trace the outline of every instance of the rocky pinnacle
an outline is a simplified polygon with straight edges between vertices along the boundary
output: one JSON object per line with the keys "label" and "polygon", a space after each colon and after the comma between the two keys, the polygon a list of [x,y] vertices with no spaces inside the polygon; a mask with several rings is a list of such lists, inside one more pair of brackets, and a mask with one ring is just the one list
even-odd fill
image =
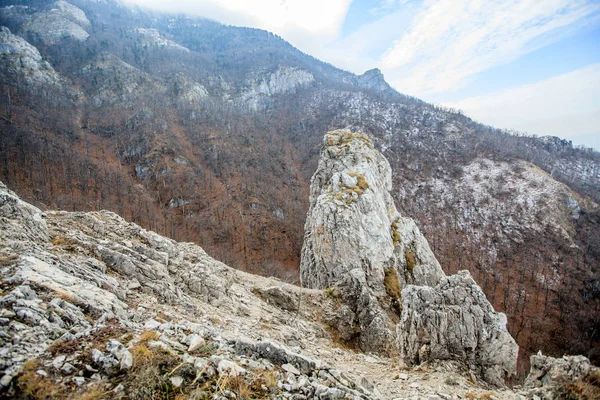
{"label": "rocky pinnacle", "polygon": [[391,169],[387,159],[376,150],[369,136],[345,130],[334,130],[325,135],[317,170],[311,179],[310,206],[305,226],[305,236],[300,267],[302,285],[306,287],[325,290],[339,300],[337,307],[324,313],[324,318],[337,332],[342,340],[356,342],[362,350],[400,355],[406,363],[413,364],[435,359],[461,359],[490,383],[502,385],[506,376],[515,373],[518,347],[506,329],[506,316],[495,311],[466,270],[447,278],[425,239],[412,219],[402,217],[396,209],[391,194]]}

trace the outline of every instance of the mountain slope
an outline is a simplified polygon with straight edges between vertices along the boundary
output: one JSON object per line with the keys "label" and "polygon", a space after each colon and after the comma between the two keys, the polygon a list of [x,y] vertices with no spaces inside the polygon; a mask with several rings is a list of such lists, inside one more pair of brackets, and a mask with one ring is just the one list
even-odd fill
{"label": "mountain slope", "polygon": [[[178,240],[195,241],[218,259],[240,269],[297,280],[310,177],[316,168],[322,132],[345,126],[370,134],[392,165],[395,201],[401,213],[415,217],[448,273],[468,268],[497,309],[507,313],[511,332],[526,351],[585,353],[595,359],[600,338],[599,242],[600,154],[575,148],[562,139],[521,137],[478,124],[458,112],[441,109],[391,90],[376,69],[358,77],[301,53],[277,36],[261,30],[225,26],[202,19],[151,13],[127,8],[117,3],[79,0],[70,2],[22,1],[0,9],[0,22],[3,26],[0,65],[0,180],[37,205],[73,210],[113,210],[134,222]],[[47,19],[48,33],[39,27]]]}
{"label": "mountain slope", "polygon": [[[111,211],[89,212],[42,211],[20,199],[0,182],[0,239],[9,245],[0,249],[3,294],[0,298],[0,344],[0,395],[4,398],[103,398],[118,399],[187,398],[352,399],[357,400],[407,398],[466,398],[495,396],[504,399],[579,393],[592,393],[599,385],[592,380],[597,372],[583,356],[556,360],[536,354],[527,386],[516,391],[505,386],[491,387],[479,379],[463,362],[456,360],[430,360],[412,368],[387,355],[366,354],[343,346],[321,316],[336,312],[340,301],[326,291],[307,289],[235,270],[211,258],[194,243],[179,243],[127,222]],[[409,286],[418,290],[426,287]]]}

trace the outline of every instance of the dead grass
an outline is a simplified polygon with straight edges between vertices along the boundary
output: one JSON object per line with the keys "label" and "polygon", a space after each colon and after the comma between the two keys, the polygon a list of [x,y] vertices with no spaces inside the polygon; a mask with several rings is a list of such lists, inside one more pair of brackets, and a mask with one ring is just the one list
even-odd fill
{"label": "dead grass", "polygon": [[411,273],[413,272],[414,268],[416,265],[416,257],[414,252],[409,251],[405,251],[404,256],[405,254],[406,263],[406,267],[408,272]]}
{"label": "dead grass", "polygon": [[14,264],[18,261],[19,257],[19,255],[15,254],[10,254],[12,255],[4,256],[0,256],[0,266],[8,266]]}
{"label": "dead grass", "polygon": [[51,242],[53,246],[61,247],[65,250],[69,252],[74,253],[77,251],[79,246],[77,242],[73,240],[62,235],[57,235],[51,239]]}
{"label": "dead grass", "polygon": [[396,299],[401,296],[401,289],[396,269],[392,267],[393,268],[388,268],[384,270],[384,284],[386,292],[390,297]]}
{"label": "dead grass", "polygon": [[472,392],[469,392],[465,393],[464,397],[468,399],[476,399],[485,400],[490,399],[496,394],[493,392],[479,393],[479,394]]}
{"label": "dead grass", "polygon": [[390,299],[390,303],[392,308],[396,313],[398,317],[401,315],[402,309],[401,289],[396,268],[392,267],[384,270],[384,285],[386,292]]}
{"label": "dead grass", "polygon": [[150,330],[141,334],[137,340],[139,344],[145,344],[151,341],[156,341],[159,339],[159,335],[156,331]]}
{"label": "dead grass", "polygon": [[401,243],[402,242],[402,238],[400,233],[398,230],[398,222],[394,220],[391,224],[390,228],[391,236],[393,241],[393,245],[396,246],[396,245]]}
{"label": "dead grass", "polygon": [[30,399],[56,399],[61,389],[50,380],[38,374],[36,371],[42,367],[38,359],[27,361],[24,365],[23,370],[19,373],[15,379],[16,398],[29,400]]}
{"label": "dead grass", "polygon": [[355,191],[360,190],[360,194],[366,190],[370,188],[370,187],[364,175],[357,172],[349,172],[348,175],[357,178],[357,185],[354,189]]}
{"label": "dead grass", "polygon": [[81,349],[82,345],[80,341],[75,339],[71,340],[65,341],[58,339],[51,343],[46,350],[48,352],[53,356],[60,355],[58,354],[63,354],[67,355],[72,354]]}
{"label": "dead grass", "polygon": [[558,395],[562,398],[569,400],[600,400],[600,370],[594,370],[585,377],[575,382],[565,381],[558,391]]}
{"label": "dead grass", "polygon": [[236,399],[246,400],[249,399],[271,399],[277,394],[277,376],[271,371],[262,370],[249,375],[243,376],[228,377],[228,376],[213,377],[204,382],[201,386],[190,393],[188,399],[212,399],[218,394],[234,393]]}
{"label": "dead grass", "polygon": [[161,348],[150,348],[146,346],[146,342],[135,346],[130,350],[134,360],[134,365],[123,381],[130,399],[166,399],[171,400],[175,399],[178,395],[183,394],[183,389],[174,387],[169,379],[174,370],[187,381],[190,382],[194,379],[195,375],[193,368],[190,364],[186,364],[187,368],[183,369],[179,357]]}

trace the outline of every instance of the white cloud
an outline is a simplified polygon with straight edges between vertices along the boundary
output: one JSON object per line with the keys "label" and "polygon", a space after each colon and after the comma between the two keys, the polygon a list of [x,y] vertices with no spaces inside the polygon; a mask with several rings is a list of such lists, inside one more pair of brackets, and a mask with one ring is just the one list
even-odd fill
{"label": "white cloud", "polygon": [[249,26],[264,29],[278,34],[304,51],[317,51],[325,43],[336,37],[345,18],[351,0],[193,0],[123,0],[129,3],[165,11],[178,12],[210,18],[226,24]]}
{"label": "white cloud", "polygon": [[498,127],[514,129],[532,134],[557,136],[573,140],[577,144],[583,144],[600,149],[600,62],[587,67],[531,84],[521,86],[482,96],[472,97],[446,105],[463,110],[469,116],[484,123]]}
{"label": "white cloud", "polygon": [[568,30],[563,29],[577,22],[582,23],[592,16],[597,17],[600,3],[583,0],[434,0],[429,0],[424,3],[423,9],[415,18],[410,30],[390,47],[379,59],[380,67],[391,79],[393,85],[402,92],[414,95],[454,91],[464,86],[468,78],[492,67],[513,61],[523,55],[558,39],[557,31],[564,35]]}

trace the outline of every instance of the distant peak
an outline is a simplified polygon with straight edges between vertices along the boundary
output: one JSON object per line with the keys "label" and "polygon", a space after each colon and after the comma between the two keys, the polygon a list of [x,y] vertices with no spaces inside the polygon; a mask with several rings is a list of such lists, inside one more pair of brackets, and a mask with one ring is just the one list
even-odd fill
{"label": "distant peak", "polygon": [[383,74],[380,69],[376,68],[374,68],[364,72],[362,76],[381,76],[382,80],[383,78]]}
{"label": "distant peak", "polygon": [[380,69],[374,68],[364,72],[362,75],[358,76],[357,82],[359,86],[365,88],[369,89],[373,89],[382,92],[389,92],[394,90],[390,86],[385,80],[383,74]]}

